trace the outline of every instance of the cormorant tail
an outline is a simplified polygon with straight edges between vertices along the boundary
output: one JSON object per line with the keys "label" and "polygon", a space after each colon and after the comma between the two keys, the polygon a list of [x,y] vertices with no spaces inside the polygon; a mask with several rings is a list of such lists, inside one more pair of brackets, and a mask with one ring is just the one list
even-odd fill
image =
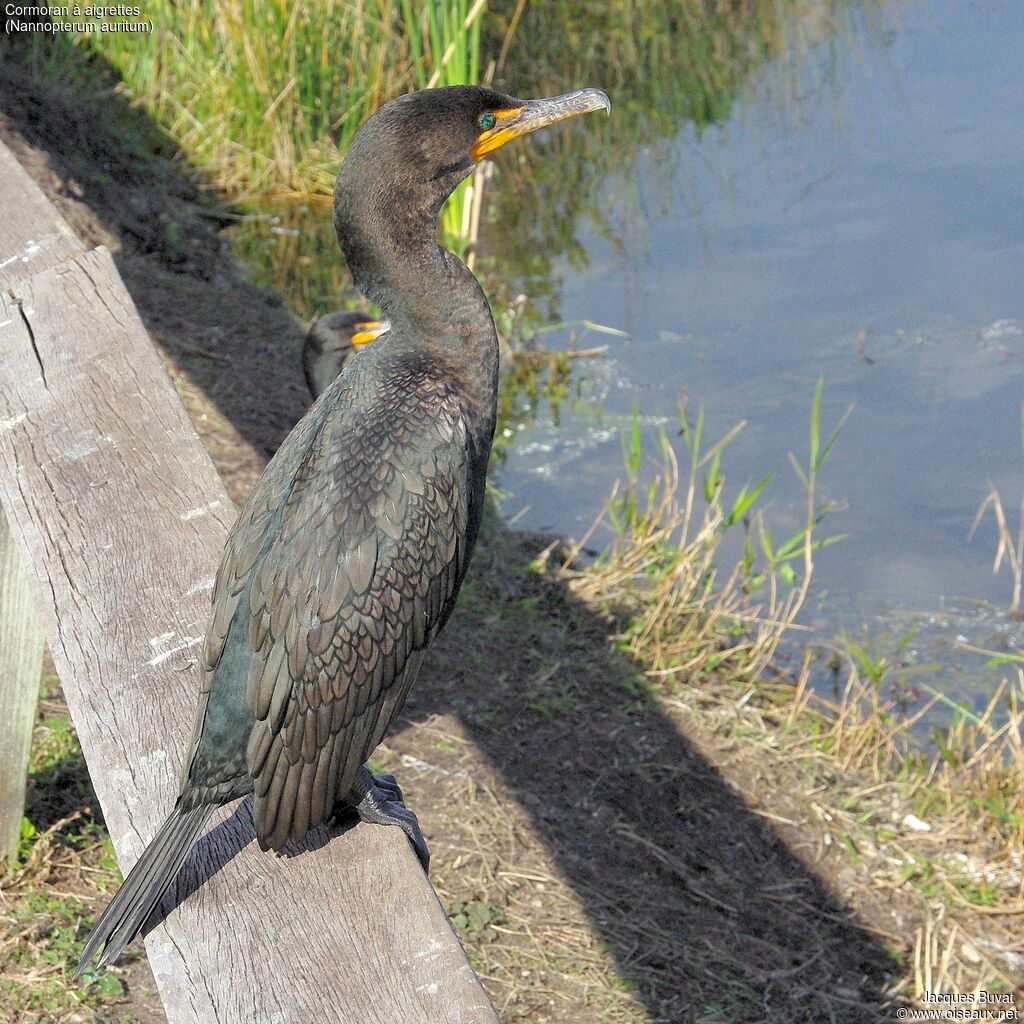
{"label": "cormorant tail", "polygon": [[101,969],[116,959],[138,933],[176,875],[207,820],[215,809],[214,805],[202,805],[185,811],[175,807],[98,920],[84,949],[73,978],[78,980],[102,945],[102,952],[97,962],[97,969]]}

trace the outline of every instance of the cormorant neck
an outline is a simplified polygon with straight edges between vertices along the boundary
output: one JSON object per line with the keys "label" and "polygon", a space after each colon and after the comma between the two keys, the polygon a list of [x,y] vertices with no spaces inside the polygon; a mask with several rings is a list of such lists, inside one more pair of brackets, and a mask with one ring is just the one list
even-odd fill
{"label": "cormorant neck", "polygon": [[338,239],[357,288],[380,307],[386,319],[418,325],[429,334],[466,308],[467,290],[479,293],[479,286],[457,258],[436,243],[437,221],[441,205],[464,174],[461,168],[450,171],[451,181],[437,181],[432,198],[420,198],[408,191],[400,198],[389,192],[368,188],[365,179],[350,188],[343,166],[335,191],[334,221]]}

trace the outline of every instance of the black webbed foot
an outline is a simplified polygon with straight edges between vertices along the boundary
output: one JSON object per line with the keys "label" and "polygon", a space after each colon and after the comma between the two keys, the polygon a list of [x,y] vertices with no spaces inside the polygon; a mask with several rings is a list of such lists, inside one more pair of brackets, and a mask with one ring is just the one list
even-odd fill
{"label": "black webbed foot", "polygon": [[416,814],[405,806],[401,790],[393,775],[385,773],[374,775],[365,763],[358,771],[354,785],[345,801],[355,809],[362,821],[386,825],[397,825],[405,832],[425,872],[429,866],[429,851],[419,826]]}

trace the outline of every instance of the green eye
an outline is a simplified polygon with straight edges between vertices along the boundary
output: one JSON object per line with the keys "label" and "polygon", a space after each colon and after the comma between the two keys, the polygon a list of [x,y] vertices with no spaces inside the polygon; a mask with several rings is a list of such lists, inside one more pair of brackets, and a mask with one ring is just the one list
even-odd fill
{"label": "green eye", "polygon": [[489,111],[481,116],[479,123],[480,128],[486,131],[492,129],[496,123],[496,118],[494,114]]}

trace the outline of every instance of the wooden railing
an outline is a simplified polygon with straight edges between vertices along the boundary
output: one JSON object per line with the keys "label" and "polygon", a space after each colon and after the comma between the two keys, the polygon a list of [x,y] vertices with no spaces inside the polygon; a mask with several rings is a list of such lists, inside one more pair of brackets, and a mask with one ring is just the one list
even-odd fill
{"label": "wooden railing", "polygon": [[[132,864],[173,804],[196,701],[196,659],[208,612],[212,580],[235,510],[104,247],[85,248],[9,152],[0,144],[0,597],[0,780],[0,839],[9,845],[22,815],[25,774],[45,634],[121,866]],[[169,1021],[270,1024],[498,1022],[496,1015],[400,829],[363,826],[329,838],[323,829],[296,856],[266,856],[256,847],[248,800],[220,811],[161,905],[167,917],[146,936],[147,950]]]}

